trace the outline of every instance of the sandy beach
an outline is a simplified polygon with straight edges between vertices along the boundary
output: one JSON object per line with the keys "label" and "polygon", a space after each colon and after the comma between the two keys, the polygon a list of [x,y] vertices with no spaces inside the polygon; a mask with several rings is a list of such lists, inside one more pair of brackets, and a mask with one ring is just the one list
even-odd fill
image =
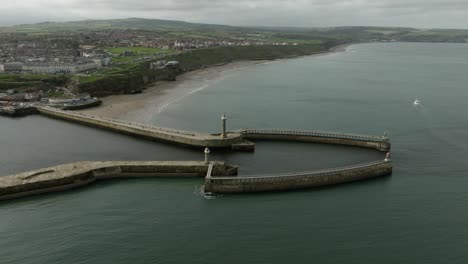
{"label": "sandy beach", "polygon": [[[219,66],[215,66],[190,72],[177,77],[177,81],[171,82],[166,81],[158,82],[146,89],[141,94],[129,95],[115,95],[102,98],[103,104],[99,107],[83,110],[81,112],[92,115],[125,120],[142,123],[148,123],[154,113],[159,113],[164,110],[167,106],[206,87],[208,83],[221,79],[224,74],[228,71],[244,67],[266,63],[271,61],[239,61]],[[322,56],[327,54],[345,51],[351,45],[342,45],[333,48],[329,51],[308,56]],[[286,60],[284,59],[278,59],[277,61]]]}

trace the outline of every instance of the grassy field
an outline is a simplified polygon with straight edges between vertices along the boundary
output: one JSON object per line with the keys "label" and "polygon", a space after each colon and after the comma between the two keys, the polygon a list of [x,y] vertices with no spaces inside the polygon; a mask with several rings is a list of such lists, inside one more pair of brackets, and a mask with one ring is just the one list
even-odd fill
{"label": "grassy field", "polygon": [[116,56],[122,55],[121,54],[125,51],[130,51],[134,53],[132,56],[118,57],[114,57],[113,60],[116,63],[129,63],[144,57],[159,57],[174,53],[174,51],[172,50],[168,50],[156,48],[134,47],[118,47],[114,48],[110,48],[106,49],[108,52]]}
{"label": "grassy field", "polygon": [[170,53],[174,51],[156,48],[135,47],[117,47],[115,48],[111,48],[107,49],[107,51],[113,54],[117,54],[116,55],[120,54],[125,51],[130,51],[143,55],[147,55],[159,53]]}
{"label": "grassy field", "polygon": [[119,55],[125,51],[130,51],[134,52],[134,56],[118,57],[114,57],[113,62],[117,64],[110,68],[104,68],[91,74],[87,75],[79,75],[76,77],[81,84],[89,84],[101,80],[108,78],[122,77],[124,75],[131,73],[140,69],[141,62],[135,61],[141,58],[145,57],[164,56],[176,53],[172,50],[167,50],[156,48],[132,47],[117,47],[115,48],[108,48],[107,51],[114,55]]}
{"label": "grassy field", "polygon": [[69,76],[63,75],[57,75],[35,74],[0,74],[0,90],[17,89],[43,88],[45,88],[56,85],[57,86],[61,86],[68,82]]}

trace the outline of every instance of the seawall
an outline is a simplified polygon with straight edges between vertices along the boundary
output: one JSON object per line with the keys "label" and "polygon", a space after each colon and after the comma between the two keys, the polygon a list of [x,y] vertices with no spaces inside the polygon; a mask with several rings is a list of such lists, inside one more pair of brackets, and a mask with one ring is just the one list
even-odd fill
{"label": "seawall", "polygon": [[0,200],[6,200],[34,195],[67,190],[85,186],[99,180],[104,180],[120,178],[172,178],[205,177],[210,167],[210,174],[218,176],[230,176],[237,175],[237,167],[221,162],[211,162],[209,165],[204,162],[194,161],[109,161],[107,162],[80,162],[56,166],[2,177],[0,177]]}
{"label": "seawall", "polygon": [[301,189],[322,187],[352,182],[370,179],[392,174],[392,164],[388,161],[378,161],[370,163],[340,168],[330,169],[318,171],[279,174],[273,175],[258,175],[238,177],[219,177],[207,175],[204,186],[204,191],[208,193],[225,194],[263,192],[284,191],[289,191]]}

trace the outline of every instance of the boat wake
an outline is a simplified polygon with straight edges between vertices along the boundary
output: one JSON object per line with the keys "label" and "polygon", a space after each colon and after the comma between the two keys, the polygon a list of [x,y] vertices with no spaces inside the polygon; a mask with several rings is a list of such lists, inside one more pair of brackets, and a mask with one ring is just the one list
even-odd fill
{"label": "boat wake", "polygon": [[210,192],[206,192],[204,191],[204,187],[203,185],[201,186],[195,186],[195,189],[194,194],[208,200],[217,199],[215,198],[221,197],[221,195],[212,193]]}
{"label": "boat wake", "polygon": [[416,98],[413,102],[413,106],[417,109],[421,109],[424,108],[424,107],[421,101],[420,100]]}

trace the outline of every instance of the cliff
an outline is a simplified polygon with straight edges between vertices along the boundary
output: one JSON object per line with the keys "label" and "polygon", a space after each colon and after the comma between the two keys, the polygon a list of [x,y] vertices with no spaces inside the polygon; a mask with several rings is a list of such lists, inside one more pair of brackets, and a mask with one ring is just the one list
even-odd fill
{"label": "cliff", "polygon": [[135,90],[140,90],[157,81],[166,80],[174,80],[177,76],[186,72],[208,67],[224,64],[235,61],[250,60],[269,60],[308,55],[328,51],[328,45],[324,44],[311,44],[313,45],[263,46],[246,46],[224,47],[194,50],[168,56],[163,59],[168,60],[180,61],[180,67],[176,69],[150,69],[150,62],[144,62],[128,69],[125,71],[117,72],[86,81],[80,83],[76,88],[81,92],[86,92],[96,96],[101,97],[116,94],[129,93]]}

